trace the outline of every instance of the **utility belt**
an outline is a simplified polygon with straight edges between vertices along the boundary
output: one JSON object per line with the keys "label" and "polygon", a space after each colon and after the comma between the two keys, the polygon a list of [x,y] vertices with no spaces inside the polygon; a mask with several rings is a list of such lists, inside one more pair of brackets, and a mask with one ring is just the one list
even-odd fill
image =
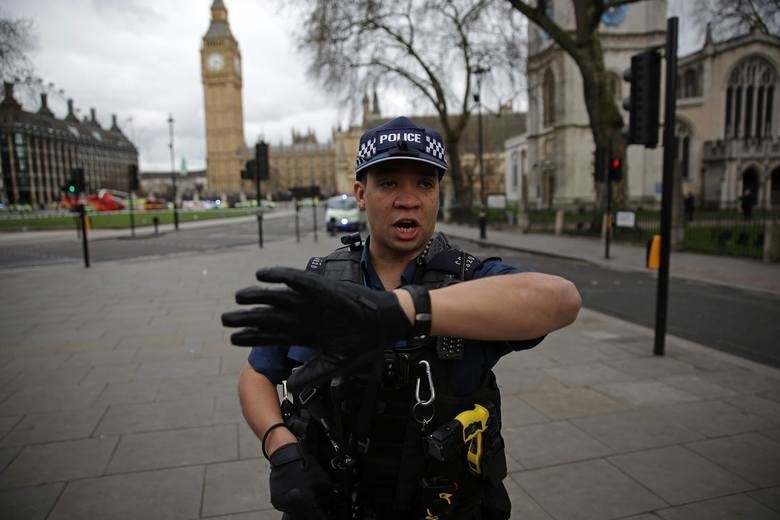
{"label": "utility belt", "polygon": [[[323,386],[303,405],[284,398],[281,408],[288,427],[310,450],[331,475],[338,486],[332,501],[336,518],[416,518],[435,519],[458,518],[475,508],[501,510],[499,514],[484,515],[484,518],[508,519],[509,501],[501,482],[506,475],[504,443],[500,433],[500,397],[493,374],[479,390],[465,397],[452,395],[451,375],[445,364],[430,348],[411,348],[404,350],[387,350],[371,369],[346,379],[338,378]],[[370,429],[363,431],[355,412],[367,407],[372,412]],[[470,427],[467,443],[454,421],[464,427]],[[376,374],[373,403],[367,396],[371,392],[372,374]]]}

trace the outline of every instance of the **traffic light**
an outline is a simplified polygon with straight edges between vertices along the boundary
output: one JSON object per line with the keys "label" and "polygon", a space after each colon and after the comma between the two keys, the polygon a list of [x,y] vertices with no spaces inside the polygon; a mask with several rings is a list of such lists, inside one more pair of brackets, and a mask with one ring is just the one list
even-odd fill
{"label": "traffic light", "polygon": [[71,169],[71,173],[66,183],[61,190],[69,196],[75,196],[84,191],[84,172],[83,168],[75,168]]}
{"label": "traffic light", "polygon": [[245,163],[245,167],[241,172],[241,180],[255,180],[256,170],[256,164],[257,164],[255,159],[251,159]]}
{"label": "traffic light", "polygon": [[128,165],[129,189],[129,191],[135,191],[139,189],[140,185],[140,181],[139,177],[138,166],[134,164],[130,164],[132,165]]}
{"label": "traffic light", "polygon": [[650,148],[655,148],[658,143],[659,109],[661,73],[661,55],[656,49],[649,49],[631,57],[631,67],[624,72],[624,79],[630,83],[630,97],[624,101],[623,106],[629,113],[628,144],[640,144]]}
{"label": "traffic light", "polygon": [[268,148],[268,144],[263,141],[261,141],[256,144],[255,151],[255,156],[256,166],[260,181],[261,180],[269,180]]}
{"label": "traffic light", "polygon": [[617,157],[611,157],[609,163],[609,169],[608,173],[610,181],[618,182],[622,179],[623,175],[623,163],[621,158]]}

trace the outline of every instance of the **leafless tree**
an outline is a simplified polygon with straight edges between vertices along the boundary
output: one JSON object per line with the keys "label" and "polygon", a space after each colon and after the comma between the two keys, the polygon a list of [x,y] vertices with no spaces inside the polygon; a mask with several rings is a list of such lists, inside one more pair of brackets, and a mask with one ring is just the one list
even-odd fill
{"label": "leafless tree", "polygon": [[4,82],[16,82],[33,76],[33,67],[29,57],[29,52],[34,48],[33,25],[32,19],[13,19],[0,12],[0,79]]}
{"label": "leafless tree", "polygon": [[[583,83],[583,95],[589,119],[590,127],[596,145],[612,151],[612,155],[625,159],[626,143],[622,133],[624,122],[619,108],[610,88],[609,76],[605,65],[601,43],[598,31],[602,17],[607,10],[626,4],[636,3],[643,0],[571,0],[575,26],[573,30],[567,30],[553,20],[550,9],[553,0],[507,0],[512,7],[527,17],[530,21],[549,34],[550,38],[573,59],[581,74]],[[616,200],[620,203],[625,200],[627,192],[627,175],[618,185]],[[597,192],[600,204],[604,194],[601,186],[597,184]]]}
{"label": "leafless tree", "polygon": [[399,0],[391,3],[378,0],[299,0],[304,13],[303,32],[298,38],[302,48],[311,54],[310,73],[330,89],[354,101],[378,85],[399,89],[429,104],[437,114],[449,152],[451,177],[456,201],[463,206],[472,206],[472,185],[460,165],[459,143],[474,107],[472,100],[475,86],[473,72],[476,67],[489,70],[483,77],[483,98],[488,91],[485,87],[490,86],[499,102],[517,96],[524,76],[525,42],[522,17],[506,4],[493,0]]}
{"label": "leafless tree", "polygon": [[754,29],[770,34],[780,34],[780,0],[696,0],[694,4],[694,11],[697,20],[702,20],[702,30],[709,24],[711,32],[730,37],[744,34]]}

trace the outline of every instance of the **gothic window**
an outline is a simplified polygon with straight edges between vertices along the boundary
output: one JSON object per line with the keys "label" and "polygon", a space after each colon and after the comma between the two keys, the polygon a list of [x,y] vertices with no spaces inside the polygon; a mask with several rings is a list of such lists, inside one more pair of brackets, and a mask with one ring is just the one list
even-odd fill
{"label": "gothic window", "polygon": [[543,92],[543,126],[547,127],[553,124],[555,120],[555,80],[552,72],[549,68],[544,75],[542,86]]}
{"label": "gothic window", "polygon": [[778,73],[766,59],[758,56],[751,56],[741,61],[732,72],[729,78],[726,91],[725,122],[724,134],[726,138],[755,138],[771,137],[773,129],[773,113],[775,85],[778,81]]}
{"label": "gothic window", "polygon": [[702,75],[702,71],[700,66],[696,67],[691,67],[685,70],[678,78],[678,98],[685,98],[698,97],[702,96],[702,83],[701,79]]}
{"label": "gothic window", "polygon": [[675,148],[677,161],[679,161],[681,166],[681,177],[686,180],[690,179],[690,156],[692,133],[690,126],[682,121],[677,120],[675,127]]}

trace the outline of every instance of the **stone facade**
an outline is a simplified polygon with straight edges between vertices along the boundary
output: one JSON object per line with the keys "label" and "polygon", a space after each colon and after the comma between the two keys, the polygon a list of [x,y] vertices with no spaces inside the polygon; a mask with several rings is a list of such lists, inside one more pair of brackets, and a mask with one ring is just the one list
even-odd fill
{"label": "stone facade", "polygon": [[763,207],[780,205],[780,103],[778,91],[780,84],[780,37],[766,34],[757,31],[719,42],[708,31],[702,49],[678,60],[678,92],[677,115],[678,155],[687,187],[703,205],[725,207],[734,206],[747,190],[754,204]]}
{"label": "stone facade", "polygon": [[[574,61],[541,30],[532,25],[529,31],[529,47],[528,70],[529,95],[528,130],[526,135],[527,161],[525,167],[529,205],[537,209],[595,200],[593,176],[593,153],[595,148],[584,101],[581,75]],[[605,64],[612,77],[613,93],[619,107],[628,95],[628,84],[622,81],[622,73],[630,64],[630,56],[648,47],[661,45],[665,42],[666,0],[648,0],[611,9],[604,16],[599,30]],[[630,146],[627,151],[628,196],[634,200],[657,200],[660,195],[662,149],[649,150],[638,146]],[[554,0],[551,4],[553,18],[566,30],[573,30],[575,26],[570,0]],[[508,158],[520,161],[521,150],[508,150]],[[521,167],[510,162],[504,167],[508,172]]]}
{"label": "stone facade", "polygon": [[84,168],[86,189],[93,193],[100,189],[110,189],[127,192],[129,188],[129,166],[138,166],[138,153],[136,148],[121,131],[116,122],[116,117],[112,116],[112,125],[109,129],[102,128],[96,119],[95,109],[91,109],[91,115],[79,121],[74,112],[72,100],[68,100],[68,113],[64,119],[58,119],[48,107],[46,95],[42,93],[40,109],[36,112],[26,112],[13,96],[13,84],[5,83],[3,100],[0,104],[0,202],[7,204],[22,204],[40,208],[50,206],[59,202],[63,186],[71,176],[71,171],[76,168]]}

